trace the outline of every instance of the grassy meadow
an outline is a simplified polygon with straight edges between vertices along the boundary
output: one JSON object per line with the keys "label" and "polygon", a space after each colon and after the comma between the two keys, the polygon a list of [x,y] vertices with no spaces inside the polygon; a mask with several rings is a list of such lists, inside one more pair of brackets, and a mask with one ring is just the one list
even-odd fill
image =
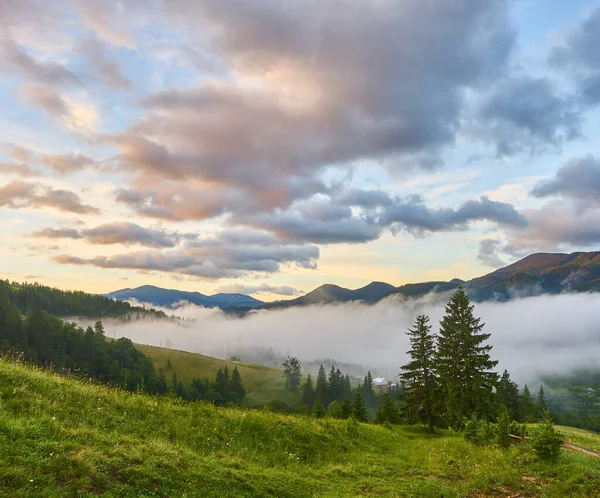
{"label": "grassy meadow", "polygon": [[478,447],[466,442],[461,434],[443,430],[432,436],[415,427],[405,426],[388,427],[298,416],[287,416],[261,411],[218,407],[120,391],[64,377],[1,358],[0,363],[0,497],[60,497],[83,496],[130,497],[267,497],[413,496],[417,497],[546,496],[551,497],[598,496],[600,485],[600,460],[564,451],[556,465],[538,461],[525,442],[506,450],[493,446]]}

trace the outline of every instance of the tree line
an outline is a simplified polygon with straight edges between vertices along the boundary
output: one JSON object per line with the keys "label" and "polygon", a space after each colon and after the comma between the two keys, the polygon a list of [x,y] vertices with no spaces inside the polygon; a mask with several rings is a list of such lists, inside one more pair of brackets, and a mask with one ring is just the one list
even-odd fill
{"label": "tree line", "polygon": [[157,372],[151,359],[135,348],[134,344],[127,338],[112,340],[106,338],[102,322],[98,320],[93,327],[82,328],[73,323],[69,323],[36,307],[24,317],[14,305],[0,294],[0,353],[19,354],[27,361],[62,372],[93,380],[130,391],[140,391],[155,395],[173,395],[189,401],[203,400],[219,405],[238,404],[245,395],[241,376],[236,366],[230,376],[227,367],[218,371],[214,382],[207,379],[194,379],[188,387],[173,372],[171,382],[167,382],[165,373],[162,369]]}
{"label": "tree line", "polygon": [[0,300],[7,301],[23,313],[27,313],[35,309],[41,309],[52,315],[65,317],[76,316],[97,318],[104,317],[142,318],[146,317],[153,318],[167,318],[163,312],[131,305],[125,302],[111,299],[100,295],[94,295],[79,291],[66,291],[37,284],[10,282],[6,280],[0,280]]}

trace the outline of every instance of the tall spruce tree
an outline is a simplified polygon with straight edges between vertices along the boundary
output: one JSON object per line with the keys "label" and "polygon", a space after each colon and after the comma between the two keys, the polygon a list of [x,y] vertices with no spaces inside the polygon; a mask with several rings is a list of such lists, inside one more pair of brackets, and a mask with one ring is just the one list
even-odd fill
{"label": "tall spruce tree", "polygon": [[242,382],[241,376],[236,366],[235,366],[232,373],[231,377],[230,386],[230,396],[231,400],[237,403],[245,396],[246,392]]}
{"label": "tall spruce tree", "polygon": [[535,414],[536,418],[541,419],[544,415],[548,408],[548,403],[546,399],[545,392],[541,384],[535,403]]}
{"label": "tall spruce tree", "polygon": [[530,423],[535,421],[535,406],[529,389],[527,385],[525,385],[522,392],[521,397],[521,410],[524,422]]}
{"label": "tall spruce tree", "polygon": [[362,391],[363,399],[367,406],[372,409],[376,409],[377,401],[376,396],[374,390],[373,378],[371,373],[369,370],[364,379],[362,387]]}
{"label": "tall spruce tree", "polygon": [[315,389],[316,393],[316,398],[321,404],[323,408],[326,408],[328,404],[328,388],[327,377],[323,365],[321,365],[318,371],[316,385]]}
{"label": "tall spruce tree", "polygon": [[503,408],[505,408],[512,420],[522,421],[521,404],[522,400],[517,383],[512,381],[507,370],[505,369],[498,383],[496,391],[496,396],[498,404],[498,415],[503,414]]}
{"label": "tall spruce tree", "polygon": [[353,415],[355,419],[361,422],[368,422],[368,414],[367,407],[363,399],[361,386],[359,386],[356,391],[353,408]]}
{"label": "tall spruce tree", "polygon": [[302,399],[303,403],[307,408],[308,410],[312,410],[315,401],[316,395],[311,376],[309,373],[302,389],[303,390]]}
{"label": "tall spruce tree", "polygon": [[482,333],[483,323],[473,315],[473,307],[463,287],[459,287],[452,295],[445,308],[446,313],[440,324],[440,332],[438,338],[438,355],[436,364],[445,398],[445,410],[448,421],[453,428],[462,428],[466,420],[474,416],[484,418],[491,416],[493,391],[498,376],[492,370],[498,362],[490,359],[491,345],[483,344],[489,339],[490,334]]}
{"label": "tall spruce tree", "polygon": [[407,409],[422,423],[428,426],[430,433],[434,431],[435,420],[438,416],[440,405],[438,400],[440,395],[439,380],[436,371],[436,356],[435,337],[431,332],[431,325],[429,325],[429,317],[425,315],[419,315],[416,319],[413,328],[408,330],[407,334],[410,340],[411,349],[407,352],[411,359],[408,363],[401,367],[402,371],[400,378],[404,388],[404,399]]}

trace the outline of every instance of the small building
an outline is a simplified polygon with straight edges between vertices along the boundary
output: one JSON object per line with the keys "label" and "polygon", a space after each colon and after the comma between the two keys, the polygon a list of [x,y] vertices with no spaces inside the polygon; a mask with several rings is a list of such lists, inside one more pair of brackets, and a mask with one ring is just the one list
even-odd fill
{"label": "small building", "polygon": [[381,377],[379,377],[373,379],[373,386],[375,390],[384,390],[388,388],[388,382],[385,378]]}
{"label": "small building", "polygon": [[595,392],[595,390],[590,387],[588,389],[587,387],[586,393],[589,394],[594,394]]}

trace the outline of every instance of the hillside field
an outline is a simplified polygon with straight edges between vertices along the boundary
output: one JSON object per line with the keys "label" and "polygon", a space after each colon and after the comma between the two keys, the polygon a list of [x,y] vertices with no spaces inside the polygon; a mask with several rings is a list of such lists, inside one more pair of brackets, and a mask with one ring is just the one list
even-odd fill
{"label": "hillside field", "polygon": [[431,497],[532,496],[567,497],[599,496],[600,462],[588,456],[564,452],[557,464],[539,463],[524,442],[505,451],[495,447],[476,447],[465,441],[461,434],[443,430],[432,436],[410,426],[387,427],[229,408],[129,393],[58,376],[30,366],[0,358],[0,497],[49,497],[86,496],[127,497],[152,496],[211,497],[406,496]]}
{"label": "hillside field", "polygon": [[[257,364],[241,362],[235,362],[183,351],[139,344],[135,344],[136,348],[152,360],[156,370],[163,369],[168,382],[171,380],[172,373],[176,374],[178,379],[188,384],[195,378],[214,380],[218,370],[227,367],[231,374],[234,367],[238,368],[245,388],[249,392],[269,381],[282,377],[282,370]],[[171,369],[166,368],[169,359],[171,363]]]}

